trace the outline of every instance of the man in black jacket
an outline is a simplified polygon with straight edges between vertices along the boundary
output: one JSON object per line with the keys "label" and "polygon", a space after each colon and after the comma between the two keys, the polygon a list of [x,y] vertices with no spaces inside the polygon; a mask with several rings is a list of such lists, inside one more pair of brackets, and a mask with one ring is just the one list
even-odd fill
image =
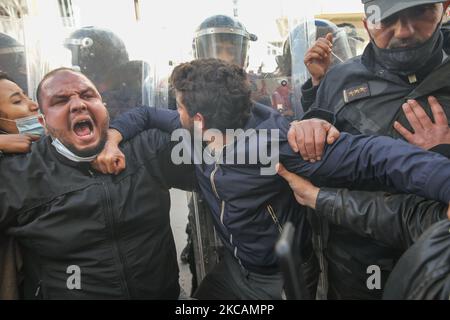
{"label": "man in black jacket", "polygon": [[177,299],[179,294],[178,269],[174,241],[169,221],[170,202],[168,189],[172,187],[187,188],[193,183],[191,172],[186,167],[173,165],[170,159],[171,147],[169,137],[155,130],[147,131],[121,146],[128,159],[127,169],[117,176],[105,175],[95,172],[90,163],[103,148],[106,139],[109,117],[100,95],[94,85],[82,74],[63,68],[50,72],[41,82],[38,88],[38,99],[48,136],[33,145],[31,153],[14,157],[3,157],[0,162],[0,230],[14,236],[22,246],[25,278],[24,283],[24,298],[69,299]]}
{"label": "man in black jacket", "polygon": [[373,238],[385,246],[398,250],[399,254],[405,252],[399,260],[387,280],[383,296],[384,299],[439,299],[448,300],[450,292],[450,246],[450,206],[434,201],[428,200],[412,195],[386,195],[360,191],[352,191],[344,189],[317,188],[308,181],[286,170],[283,166],[279,165],[278,172],[289,184],[293,191],[298,202],[316,210],[315,212],[335,225],[346,228],[361,236]]}
{"label": "man in black jacket", "polygon": [[[307,117],[315,117],[328,118],[324,115],[329,112],[331,120],[339,130],[356,134],[386,135],[397,138],[402,138],[423,148],[443,152],[449,142],[447,135],[431,130],[421,130],[428,138],[420,140],[416,139],[419,135],[410,119],[424,118],[435,129],[437,123],[430,119],[433,112],[433,105],[439,102],[448,118],[450,114],[450,84],[449,79],[450,61],[444,51],[444,38],[440,31],[446,1],[369,1],[363,0],[366,10],[366,28],[371,38],[371,42],[366,48],[363,54],[329,70],[318,87],[311,87],[303,92],[308,100],[318,94]],[[383,290],[371,290],[366,287],[367,267],[371,265],[379,265],[382,272],[382,287],[401,252],[396,249],[354,233],[340,226],[331,225],[329,229],[323,221],[312,221],[322,236],[319,242],[326,245],[318,249],[326,254],[329,269],[322,265],[324,270],[328,270],[329,289],[327,298],[344,299],[364,299],[381,298]],[[413,197],[409,197],[405,205],[395,205],[406,213],[410,205],[413,209],[417,205]],[[390,202],[392,198],[382,200],[383,194],[373,194],[375,203]],[[365,198],[359,202],[358,212],[365,212],[367,208]],[[381,16],[373,18],[373,5],[377,5]],[[428,214],[430,206],[419,206],[424,217]],[[320,65],[319,60],[313,60],[307,63]],[[448,125],[440,127],[448,130]],[[378,209],[383,212],[383,206]]]}

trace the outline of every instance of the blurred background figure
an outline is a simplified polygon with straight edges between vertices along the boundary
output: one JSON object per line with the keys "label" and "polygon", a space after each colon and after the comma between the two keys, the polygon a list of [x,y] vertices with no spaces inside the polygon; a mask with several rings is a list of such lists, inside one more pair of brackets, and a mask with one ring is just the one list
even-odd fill
{"label": "blurred background figure", "polygon": [[79,70],[89,78],[95,84],[102,96],[112,119],[119,114],[131,108],[144,105],[149,105],[152,100],[152,83],[150,75],[150,68],[149,64],[143,61],[139,60],[130,61],[127,50],[123,41],[115,34],[109,30],[91,26],[87,26],[79,29],[73,32],[65,42],[66,48],[70,50],[72,55],[72,64],[74,68]]}
{"label": "blurred background figure", "polygon": [[5,73],[14,81],[26,92],[28,91],[27,76],[27,67],[26,60],[25,47],[15,39],[8,35],[4,33],[0,33],[0,71]]}
{"label": "blurred background figure", "polygon": [[277,67],[276,76],[282,79],[279,84],[287,83],[284,87],[290,89],[290,94],[283,93],[285,96],[289,96],[289,102],[284,102],[281,107],[278,91],[279,91],[279,86],[272,96],[272,106],[287,116],[289,120],[300,119],[304,112],[304,107],[301,100],[302,96],[301,86],[307,80],[308,72],[304,62],[304,57],[309,48],[309,44],[317,39],[326,37],[328,34],[332,34],[333,49],[331,55],[331,66],[345,62],[356,54],[355,50],[352,51],[348,36],[345,30],[340,28],[335,24],[330,21],[323,19],[314,19],[312,29],[311,22],[306,21],[295,26],[290,32],[283,45],[283,54],[276,57]]}
{"label": "blurred background figure", "polygon": [[354,24],[350,23],[342,23],[337,25],[338,28],[343,29],[346,33],[348,38],[349,44],[351,50],[352,56],[354,56],[358,55],[358,48],[359,48],[364,45],[365,41],[366,40],[359,35],[358,34],[357,29]]}

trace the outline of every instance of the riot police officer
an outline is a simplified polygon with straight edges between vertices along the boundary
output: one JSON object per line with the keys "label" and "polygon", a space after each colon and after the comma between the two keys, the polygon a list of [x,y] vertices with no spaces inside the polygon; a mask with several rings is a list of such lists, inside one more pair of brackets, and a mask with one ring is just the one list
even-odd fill
{"label": "riot police officer", "polygon": [[0,71],[5,73],[20,87],[26,92],[28,88],[27,81],[27,71],[26,60],[25,47],[20,43],[9,35],[0,32]]}
{"label": "riot police officer", "polygon": [[[283,45],[283,55],[275,57],[278,67],[278,75],[287,79],[286,81],[290,82],[292,106],[284,105],[284,109],[288,110],[292,109],[294,114],[293,118],[298,119],[303,115],[303,111],[307,111],[311,103],[311,99],[307,92],[301,92],[301,86],[306,80],[309,75],[304,64],[304,57],[308,49],[308,45],[312,37],[315,41],[320,38],[330,37],[329,40],[333,43],[329,64],[331,66],[345,62],[353,56],[349,41],[347,34],[344,30],[339,28],[333,22],[323,19],[316,19],[312,22],[306,21],[295,26],[290,32]],[[312,24],[314,32],[308,32]]]}
{"label": "riot police officer", "polygon": [[257,36],[248,32],[242,23],[230,17],[223,15],[215,15],[204,20],[198,27],[195,32],[193,42],[193,48],[195,59],[208,58],[215,58],[239,65],[245,69],[248,64],[248,51],[250,41],[257,41]]}
{"label": "riot police officer", "polygon": [[130,108],[145,105],[150,105],[152,88],[151,90],[150,69],[149,64],[141,60],[130,61],[125,44],[118,36],[109,30],[91,26],[87,26],[79,29],[73,32],[65,42],[66,48],[70,50],[72,55],[72,65],[88,77],[98,88],[107,106],[111,119]]}
{"label": "riot police officer", "polygon": [[[362,56],[352,59],[329,70],[321,81],[320,86],[308,89],[317,91],[317,97],[307,117],[324,117],[329,112],[329,121],[334,121],[338,129],[356,134],[385,135],[404,139],[421,147],[433,150],[443,144],[450,144],[448,135],[440,135],[433,131],[438,126],[429,118],[432,113],[428,97],[434,95],[443,107],[448,119],[450,115],[450,80],[448,76],[450,68],[450,61],[444,53],[444,38],[441,32],[442,19],[448,2],[442,0],[402,1],[395,2],[372,0],[363,0],[366,12],[365,26],[371,39]],[[372,239],[360,236],[340,226],[323,224],[320,220],[316,225],[329,232],[322,233],[322,241],[327,247],[323,248],[328,262],[329,298],[346,299],[365,299],[380,298],[384,284],[401,252],[393,248],[387,247]],[[381,289],[372,290],[367,287],[367,268],[372,265],[378,266],[381,271]],[[418,120],[417,115],[431,125],[430,138],[419,139]],[[354,202],[349,196],[343,202],[355,204],[356,212],[366,212],[364,207],[367,203],[356,197]],[[336,195],[322,191],[317,206],[325,206],[325,200],[332,201]],[[399,216],[403,216],[414,205],[413,201],[406,200],[400,209]],[[417,100],[425,109],[404,103],[411,99]],[[317,56],[311,60],[311,65],[323,63],[323,59]],[[374,202],[386,203],[385,195],[379,194]],[[381,16],[373,16],[373,5],[378,6]],[[416,209],[427,215],[429,208],[423,206]]]}

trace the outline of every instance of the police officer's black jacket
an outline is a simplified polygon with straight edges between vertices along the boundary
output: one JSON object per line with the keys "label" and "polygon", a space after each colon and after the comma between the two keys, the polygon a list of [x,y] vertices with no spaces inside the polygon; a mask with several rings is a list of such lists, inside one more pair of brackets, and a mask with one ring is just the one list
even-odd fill
{"label": "police officer's black jacket", "polygon": [[444,49],[448,55],[449,53],[450,55],[450,21],[449,21],[442,25],[442,32],[444,36]]}
{"label": "police officer's black jacket", "polygon": [[[408,99],[417,99],[429,115],[432,114],[426,98],[430,95],[435,96],[444,108],[450,120],[450,61],[446,55],[442,55],[440,64],[430,70],[422,70],[415,83],[409,83],[409,79],[403,78],[386,70],[376,60],[370,43],[363,54],[331,69],[324,78],[317,92],[316,100],[306,117],[320,117],[333,122],[339,130],[356,134],[360,133],[372,135],[386,135],[396,138],[402,138],[393,127],[394,121],[398,121],[412,132],[412,130],[400,106]],[[311,222],[324,233],[329,241],[322,240],[329,265],[330,298],[362,299],[381,298],[382,290],[369,290],[366,285],[368,265],[377,265],[382,269],[382,286],[403,250],[354,233],[343,227],[335,225],[325,226],[320,222]],[[405,203],[396,207],[401,211],[397,214],[407,217],[407,213],[412,207],[422,211],[418,214],[425,216],[431,211],[435,217],[441,215],[442,205],[416,206],[420,199],[406,196],[398,196],[397,200]],[[353,206],[354,211],[364,212],[367,208],[362,200],[359,206]],[[374,197],[384,197],[384,194],[373,194]],[[387,200],[378,198],[375,202],[382,202]],[[447,150],[449,146],[440,146]],[[392,231],[387,229],[386,234]]]}
{"label": "police officer's black jacket", "polygon": [[405,252],[392,272],[386,284],[386,288],[383,297],[385,299],[413,299],[417,300],[434,299],[448,300],[450,297],[450,220],[444,220],[435,224],[428,229],[412,247]]}
{"label": "police officer's black jacket", "polygon": [[145,132],[120,147],[127,158],[127,168],[117,176],[100,174],[92,169],[89,164],[72,162],[58,153],[51,144],[50,138],[44,138],[33,145],[31,154],[0,158],[0,231],[15,236],[21,245],[24,258],[25,280],[24,284],[25,298],[66,299],[111,299],[142,298],[177,299],[179,292],[177,258],[169,218],[170,199],[168,188],[173,187],[188,188],[193,180],[192,171],[184,166],[174,166],[170,160],[171,147],[169,137],[155,130]]}

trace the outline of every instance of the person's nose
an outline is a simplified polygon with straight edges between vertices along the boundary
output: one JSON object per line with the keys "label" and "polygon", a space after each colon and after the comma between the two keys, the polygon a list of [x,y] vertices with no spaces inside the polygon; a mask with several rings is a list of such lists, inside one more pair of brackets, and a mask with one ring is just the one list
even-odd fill
{"label": "person's nose", "polygon": [[87,110],[87,106],[83,100],[78,97],[72,97],[70,101],[70,111],[71,113],[75,113],[82,112]]}
{"label": "person's nose", "polygon": [[400,16],[395,25],[394,26],[394,34],[395,38],[400,39],[407,39],[411,38],[414,34],[415,32],[414,25],[414,21],[412,21],[409,17],[405,16]]}
{"label": "person's nose", "polygon": [[30,99],[29,98],[28,107],[30,112],[37,112],[38,110],[38,104],[32,100]]}

